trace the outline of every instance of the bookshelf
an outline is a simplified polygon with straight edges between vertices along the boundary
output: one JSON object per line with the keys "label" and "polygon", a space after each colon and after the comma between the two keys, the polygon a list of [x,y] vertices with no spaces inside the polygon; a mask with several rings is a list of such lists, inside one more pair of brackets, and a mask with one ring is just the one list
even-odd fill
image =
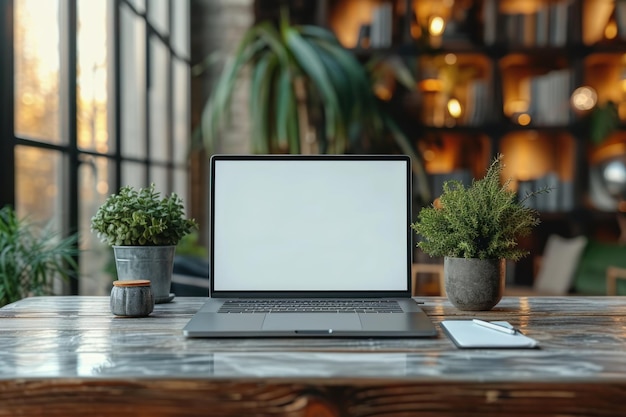
{"label": "bookshelf", "polygon": [[[590,177],[593,164],[608,146],[616,152],[626,148],[626,0],[327,0],[318,2],[324,12],[319,23],[332,29],[344,46],[355,49],[362,58],[377,54],[400,55],[412,68],[419,80],[415,91],[396,89],[389,105],[425,161],[435,194],[445,180],[454,178],[466,181],[482,176],[493,156],[499,152],[505,154],[505,176],[513,179],[511,186],[520,193],[548,183],[556,188],[555,192],[534,200],[535,207],[541,212],[543,223],[535,237],[526,243],[534,254],[541,254],[548,234],[557,233],[566,236],[581,234],[605,240],[616,240],[619,231],[615,219],[616,205],[602,197]],[[610,101],[616,104],[619,116],[618,127],[601,146],[589,141],[591,112]]]}

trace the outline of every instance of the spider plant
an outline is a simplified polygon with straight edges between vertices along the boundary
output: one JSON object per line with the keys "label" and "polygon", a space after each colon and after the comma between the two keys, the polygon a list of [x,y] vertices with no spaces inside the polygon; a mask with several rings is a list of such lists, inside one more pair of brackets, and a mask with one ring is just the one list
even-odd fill
{"label": "spider plant", "polygon": [[[417,189],[423,202],[430,200],[426,176],[419,158],[409,140],[386,112],[372,89],[373,80],[365,67],[352,53],[341,45],[333,33],[321,27],[310,25],[291,25],[284,11],[277,25],[269,21],[260,22],[247,30],[233,56],[227,60],[202,115],[201,128],[204,145],[210,153],[215,149],[219,133],[228,124],[231,99],[243,71],[249,68],[250,80],[249,104],[252,128],[251,148],[254,153],[344,153],[356,149],[364,137],[372,142],[392,136],[400,151],[411,156],[418,183]],[[315,141],[316,147],[309,147]]]}
{"label": "spider plant", "polygon": [[10,206],[6,206],[0,210],[0,306],[19,300],[28,296],[47,295],[52,294],[54,277],[66,279],[75,275],[76,265],[74,257],[78,252],[76,235],[64,238],[60,238],[58,234],[47,228],[40,229],[26,219],[19,219],[14,211]]}

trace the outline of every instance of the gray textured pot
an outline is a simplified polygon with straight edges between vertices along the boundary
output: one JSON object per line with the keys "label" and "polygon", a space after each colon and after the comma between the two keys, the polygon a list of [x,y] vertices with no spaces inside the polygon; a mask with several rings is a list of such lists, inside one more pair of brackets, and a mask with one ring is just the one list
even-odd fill
{"label": "gray textured pot", "polygon": [[176,246],[113,246],[115,257],[117,271],[119,280],[150,280],[155,300],[155,303],[165,303],[171,301],[173,297],[170,293],[174,257]]}
{"label": "gray textured pot", "polygon": [[505,282],[505,260],[486,260],[444,257],[444,274],[446,295],[452,304],[460,310],[475,311],[484,311],[492,309],[502,298]]}

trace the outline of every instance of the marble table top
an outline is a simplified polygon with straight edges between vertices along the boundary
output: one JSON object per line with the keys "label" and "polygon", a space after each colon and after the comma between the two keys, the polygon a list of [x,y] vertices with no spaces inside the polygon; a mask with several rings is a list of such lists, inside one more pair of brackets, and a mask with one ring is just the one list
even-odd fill
{"label": "marble table top", "polygon": [[[465,312],[457,310],[443,297],[422,297],[423,309],[437,326],[443,319],[464,319],[505,320],[539,342],[540,349],[458,349],[441,331],[437,338],[350,339],[338,338],[300,339],[296,338],[254,339],[187,339],[181,330],[204,302],[205,298],[177,297],[172,303],[156,305],[153,314],[145,318],[121,318],[110,314],[107,297],[64,296],[28,298],[0,309],[0,403],[13,405],[12,414],[5,414],[0,406],[0,415],[40,415],[30,396],[35,395],[39,404],[50,402],[60,406],[56,397],[65,392],[68,396],[63,404],[75,404],[65,415],[85,413],[97,404],[106,415],[107,398],[121,398],[159,415],[169,415],[166,408],[151,409],[154,400],[178,402],[191,391],[198,394],[186,410],[186,415],[200,415],[207,400],[216,406],[225,404],[223,394],[256,397],[256,407],[265,406],[268,392],[290,392],[289,402],[306,400],[305,411],[319,400],[328,407],[329,415],[368,415],[379,399],[411,392],[411,400],[406,403],[407,410],[418,411],[426,398],[440,398],[428,410],[449,409],[450,413],[459,411],[458,404],[441,398],[478,396],[485,407],[482,415],[489,415],[491,402],[499,403],[498,410],[520,408],[519,400],[535,415],[556,415],[564,409],[545,407],[541,399],[547,395],[555,408],[575,397],[582,411],[593,409],[588,415],[614,415],[621,406],[615,399],[626,392],[626,297],[505,297],[493,310],[486,312]],[[252,404],[239,402],[221,415],[250,415]],[[369,411],[359,408],[370,400]]]}

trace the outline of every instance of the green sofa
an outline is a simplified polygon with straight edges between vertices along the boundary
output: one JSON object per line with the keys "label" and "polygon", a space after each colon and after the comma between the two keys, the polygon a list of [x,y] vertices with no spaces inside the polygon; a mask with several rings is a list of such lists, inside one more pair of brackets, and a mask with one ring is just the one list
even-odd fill
{"label": "green sofa", "polygon": [[[621,245],[613,243],[606,243],[590,240],[585,247],[581,256],[574,276],[572,290],[573,293],[583,295],[606,295],[606,271],[607,267],[612,266],[626,268],[626,245]],[[626,295],[626,280],[617,280],[617,295]]]}

